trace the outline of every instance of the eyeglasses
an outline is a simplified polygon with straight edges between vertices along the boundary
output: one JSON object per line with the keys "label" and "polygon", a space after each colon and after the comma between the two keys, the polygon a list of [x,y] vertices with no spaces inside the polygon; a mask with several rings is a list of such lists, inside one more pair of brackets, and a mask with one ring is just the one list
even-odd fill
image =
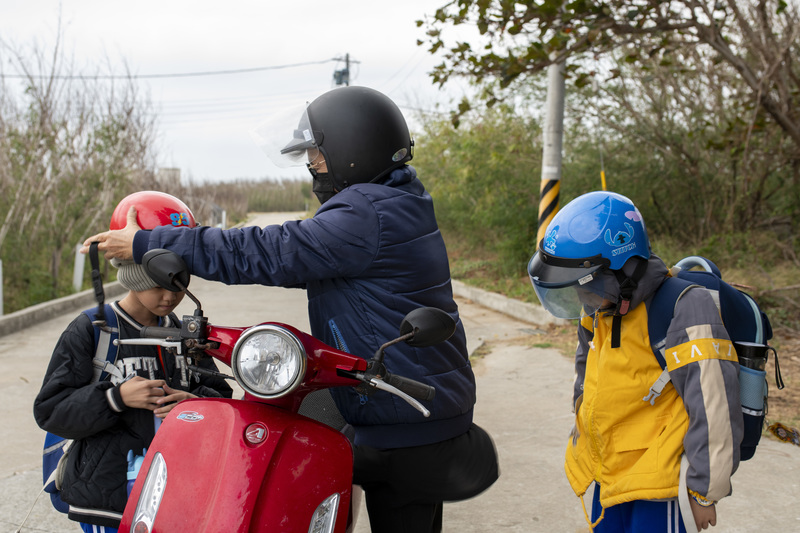
{"label": "eyeglasses", "polygon": [[327,171],[326,159],[321,158],[315,162],[310,162],[306,164],[308,169],[314,178],[318,174],[316,173]]}
{"label": "eyeglasses", "polygon": [[311,169],[315,170],[319,170],[321,167],[326,165],[326,162],[324,158],[316,162],[311,162],[307,163],[308,168]]}

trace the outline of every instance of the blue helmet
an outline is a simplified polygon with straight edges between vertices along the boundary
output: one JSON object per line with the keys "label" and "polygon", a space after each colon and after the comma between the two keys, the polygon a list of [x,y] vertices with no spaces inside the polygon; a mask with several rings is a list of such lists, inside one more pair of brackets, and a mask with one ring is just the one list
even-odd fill
{"label": "blue helmet", "polygon": [[536,252],[528,264],[528,273],[539,298],[545,308],[554,315],[563,318],[579,318],[582,310],[597,309],[604,300],[616,301],[618,290],[610,277],[602,275],[605,270],[620,271],[625,263],[632,257],[639,257],[647,260],[650,256],[650,246],[643,218],[631,200],[617,193],[599,191],[588,193],[576,198],[559,211],[548,226]]}

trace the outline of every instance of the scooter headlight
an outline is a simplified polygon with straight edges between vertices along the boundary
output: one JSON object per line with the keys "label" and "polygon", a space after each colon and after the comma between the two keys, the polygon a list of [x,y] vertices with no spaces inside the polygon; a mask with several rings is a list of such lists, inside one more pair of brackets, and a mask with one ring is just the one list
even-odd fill
{"label": "scooter headlight", "polygon": [[135,511],[131,528],[131,533],[151,533],[155,519],[157,513],[166,488],[167,476],[167,466],[162,454],[157,452],[154,456],[143,485]]}
{"label": "scooter headlight", "polygon": [[255,396],[266,399],[280,397],[295,389],[299,384],[305,372],[306,352],[301,342],[289,331],[281,327],[273,325],[260,325],[246,330],[234,346],[232,360],[232,370],[237,381],[244,390]]}

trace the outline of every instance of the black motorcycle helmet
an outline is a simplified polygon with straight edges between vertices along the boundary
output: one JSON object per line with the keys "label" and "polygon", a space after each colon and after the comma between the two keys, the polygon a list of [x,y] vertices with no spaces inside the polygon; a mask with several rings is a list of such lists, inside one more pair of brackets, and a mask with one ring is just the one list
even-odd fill
{"label": "black motorcycle helmet", "polygon": [[413,155],[413,143],[405,119],[396,104],[381,92],[365,87],[349,86],[334,89],[318,97],[308,105],[290,142],[281,149],[281,154],[289,155],[308,152],[307,160],[314,160],[313,153],[316,148],[325,158],[329,175],[338,191],[357,183],[378,182],[389,173],[412,159]]}

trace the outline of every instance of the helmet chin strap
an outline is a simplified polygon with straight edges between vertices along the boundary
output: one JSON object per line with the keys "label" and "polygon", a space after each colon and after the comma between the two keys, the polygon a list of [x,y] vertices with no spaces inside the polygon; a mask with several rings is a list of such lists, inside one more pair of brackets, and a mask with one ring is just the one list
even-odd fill
{"label": "helmet chin strap", "polygon": [[636,257],[637,263],[632,275],[628,276],[624,273],[623,269],[613,271],[620,285],[620,297],[616,307],[612,322],[612,328],[611,347],[616,348],[620,347],[621,331],[621,318],[629,312],[632,297],[634,292],[647,269],[649,261]]}

